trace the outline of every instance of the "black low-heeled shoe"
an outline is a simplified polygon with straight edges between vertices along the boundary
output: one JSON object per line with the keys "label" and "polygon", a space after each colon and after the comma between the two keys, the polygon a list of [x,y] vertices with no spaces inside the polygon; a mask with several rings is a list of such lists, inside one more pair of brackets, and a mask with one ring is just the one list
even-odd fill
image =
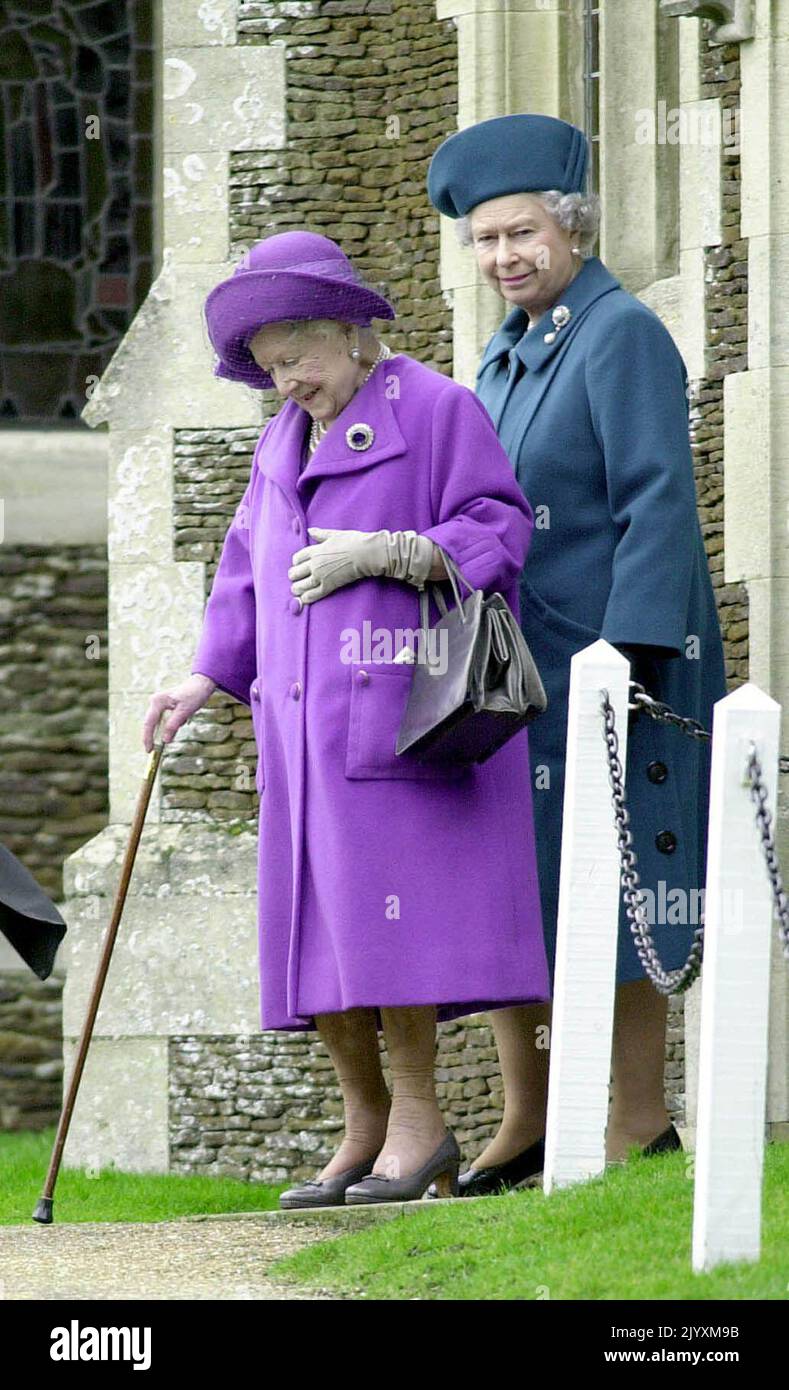
{"label": "black low-heeled shoe", "polygon": [[[639,1147],[642,1155],[651,1156],[670,1151],[682,1150],[683,1146],[678,1133],[671,1122],[669,1127],[646,1145]],[[625,1166],[626,1159],[618,1159],[606,1161],[606,1167],[615,1166]]]}
{"label": "black low-heeled shoe", "polygon": [[[536,1183],[543,1173],[545,1135],[531,1146],[503,1164],[480,1169],[471,1168],[458,1177],[458,1196],[476,1196],[491,1195]],[[683,1146],[677,1131],[673,1124],[640,1150],[644,1155],[651,1156],[668,1151],[681,1150]],[[426,1194],[428,1198],[436,1197],[435,1187],[431,1184]]]}
{"label": "black low-heeled shoe", "polygon": [[[526,1185],[537,1180],[543,1172],[545,1135],[533,1144],[503,1164],[477,1169],[471,1168],[458,1176],[458,1196],[463,1197],[491,1195]],[[429,1198],[435,1198],[437,1194],[432,1183],[427,1192]]]}

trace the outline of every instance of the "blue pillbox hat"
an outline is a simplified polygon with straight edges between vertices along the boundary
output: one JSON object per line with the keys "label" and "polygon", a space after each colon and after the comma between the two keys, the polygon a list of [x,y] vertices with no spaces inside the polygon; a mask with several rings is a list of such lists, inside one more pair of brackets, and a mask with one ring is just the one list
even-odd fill
{"label": "blue pillbox hat", "polygon": [[452,218],[464,216],[483,201],[512,193],[558,189],[564,192],[584,192],[588,157],[588,141],[579,128],[558,118],[534,113],[521,113],[485,120],[452,134],[436,150],[429,165],[427,177],[428,197],[439,211]]}

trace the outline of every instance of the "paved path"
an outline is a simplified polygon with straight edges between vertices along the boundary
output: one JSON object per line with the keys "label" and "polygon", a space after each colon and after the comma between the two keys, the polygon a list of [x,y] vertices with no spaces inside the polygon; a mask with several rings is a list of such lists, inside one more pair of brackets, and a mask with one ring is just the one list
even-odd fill
{"label": "paved path", "polygon": [[267,1277],[272,1262],[311,1244],[363,1228],[373,1221],[397,1217],[421,1203],[393,1203],[367,1207],[293,1213],[275,1211],[186,1218],[155,1223],[83,1223],[43,1226],[36,1224],[0,1227],[0,1298],[7,1300],[105,1300],[128,1299],[183,1300],[215,1299],[292,1300],[336,1300],[345,1297],[324,1289],[308,1289]]}

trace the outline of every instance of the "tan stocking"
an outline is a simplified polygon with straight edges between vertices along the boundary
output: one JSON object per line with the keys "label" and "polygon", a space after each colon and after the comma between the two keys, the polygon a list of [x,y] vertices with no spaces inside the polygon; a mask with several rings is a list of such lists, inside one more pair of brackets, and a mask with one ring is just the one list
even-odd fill
{"label": "tan stocking", "polygon": [[388,1178],[405,1177],[420,1168],[439,1146],[447,1131],[436,1096],[434,1073],[436,1038],[436,1006],[415,1007],[383,1008],[381,1012],[393,1084],[391,1110],[384,1144],[372,1171]]}
{"label": "tan stocking", "polygon": [[475,1170],[505,1163],[537,1141],[545,1133],[549,1056],[550,1005],[541,1003],[494,1010],[489,1016],[496,1042],[504,1089],[504,1110],[499,1130],[471,1165]]}
{"label": "tan stocking", "polygon": [[358,1008],[345,1011],[316,1015],[316,1025],[331,1057],[343,1095],[345,1115],[345,1135],[339,1148],[330,1161],[317,1176],[320,1180],[335,1176],[366,1159],[375,1155],[384,1141],[390,1105],[390,1098],[381,1067],[375,1009]]}
{"label": "tan stocking", "polygon": [[669,1127],[670,1122],[665,1103],[664,1075],[668,999],[656,991],[649,980],[642,979],[617,986],[612,1051],[612,1101],[606,1137],[606,1157],[608,1161],[625,1160],[630,1144],[645,1145]]}

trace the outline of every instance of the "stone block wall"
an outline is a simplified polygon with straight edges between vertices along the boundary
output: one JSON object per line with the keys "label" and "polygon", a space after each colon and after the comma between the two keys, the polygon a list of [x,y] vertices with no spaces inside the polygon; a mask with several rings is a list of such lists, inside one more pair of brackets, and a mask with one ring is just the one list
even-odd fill
{"label": "stone block wall", "polygon": [[[724,583],[724,430],[723,379],[726,374],[747,369],[747,316],[748,310],[747,243],[740,237],[740,146],[724,144],[721,154],[721,181],[723,244],[705,249],[705,306],[708,372],[705,379],[693,385],[689,403],[690,427],[700,522],[723,636],[727,682],[730,691],[748,680],[748,593],[744,583]],[[740,50],[737,44],[720,46],[709,44],[710,23],[703,23],[700,47],[701,99],[720,99],[723,130],[735,129],[733,115],[740,101]],[[680,994],[669,997],[666,1060],[667,1103],[672,1120],[683,1122],[685,1099],[684,1000]]]}
{"label": "stone block wall", "polygon": [[62,859],[107,824],[107,568],[105,547],[88,546],[58,549],[19,544],[0,548],[0,834],[5,845],[20,857],[50,896],[60,896]]}
{"label": "stone block wall", "polygon": [[[170,1044],[170,1147],[172,1171],[231,1177],[269,1183],[298,1182],[315,1175],[337,1149],[343,1134],[343,1100],[328,1053],[317,1033],[255,1034],[240,1048],[238,1038],[172,1038]],[[501,1112],[501,1082],[494,1041],[482,1015],[473,1015],[440,1025],[436,1061],[436,1089],[446,1120],[470,1161],[497,1129]],[[379,1041],[384,1078],[392,1086],[385,1045],[381,1037]]]}
{"label": "stone block wall", "polygon": [[[237,1037],[182,1037],[170,1039],[169,1094],[169,1143],[171,1170],[270,1183],[296,1183],[316,1175],[336,1150],[344,1133],[342,1097],[327,1050],[316,1032],[298,1033],[260,1033],[240,1042]],[[435,1068],[436,1090],[447,1126],[453,1131],[463,1151],[464,1164],[476,1158],[499,1128],[503,1104],[503,1091],[495,1040],[485,1016],[477,1014],[439,1024]],[[666,1076],[668,1108],[674,1123],[685,1124],[682,1070],[682,1013],[669,1022]],[[392,1085],[384,1039],[379,1036],[382,1070],[388,1086]]]}
{"label": "stone block wall", "polygon": [[[748,249],[740,233],[740,145],[723,143],[721,154],[721,176],[723,245],[707,248],[705,255],[705,309],[707,324],[708,374],[690,400],[690,424],[701,522],[724,640],[727,677],[730,691],[748,680],[748,593],[744,583],[724,583],[723,494],[724,421],[723,380],[728,373],[747,370],[748,298]],[[710,45],[709,41],[710,23],[704,23],[701,47],[701,98],[721,101],[723,133],[736,131],[735,113],[740,103],[740,45]]]}
{"label": "stone block wall", "polygon": [[63,973],[56,971],[45,981],[39,980],[31,970],[24,968],[0,971],[0,1131],[37,1131],[56,1124],[61,1109],[63,1076],[62,1013]]}
{"label": "stone block wall", "polygon": [[[256,753],[250,708],[218,690],[204,709],[188,723],[188,737],[164,753],[160,769],[163,798],[162,819],[178,821],[217,820],[256,824],[258,799],[254,783]],[[224,537],[248,481],[254,447],[260,432],[259,428],[238,428],[225,430],[176,431],[174,445],[174,554],[177,559],[205,562],[208,593],[218,563]]]}
{"label": "stone block wall", "polygon": [[452,319],[439,287],[438,216],[426,197],[425,178],[430,155],[457,122],[457,36],[453,22],[436,20],[434,4],[416,0],[304,0],[294,3],[239,2],[239,42],[283,44],[287,61],[287,147],[263,154],[237,153],[230,158],[230,242],[246,244],[277,231],[306,228],[337,239],[363,276],[391,298],[398,316],[383,332],[393,350],[407,350],[425,363],[452,374]]}
{"label": "stone block wall", "polygon": [[[55,903],[62,898],[62,861],[107,824],[107,547],[91,545],[58,548],[23,544],[0,546],[0,840],[19,857]],[[56,1122],[60,1110],[62,1073],[61,1018],[62,972],[56,970],[47,981],[40,981],[4,941],[0,977],[0,1129],[39,1129]]]}

